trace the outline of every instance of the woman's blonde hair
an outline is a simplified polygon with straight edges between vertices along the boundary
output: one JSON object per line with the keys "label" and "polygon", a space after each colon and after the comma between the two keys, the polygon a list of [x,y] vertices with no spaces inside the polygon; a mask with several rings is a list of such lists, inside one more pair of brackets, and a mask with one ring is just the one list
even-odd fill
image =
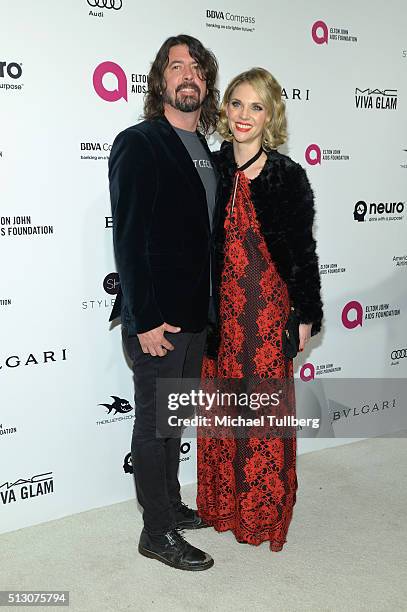
{"label": "woman's blonde hair", "polygon": [[270,118],[264,128],[262,145],[265,150],[275,149],[286,141],[287,135],[287,125],[285,111],[285,104],[281,97],[281,87],[278,82],[271,73],[264,69],[259,67],[254,67],[236,76],[228,85],[225,92],[221,103],[219,119],[217,129],[218,133],[225,139],[229,141],[233,140],[229,127],[226,112],[226,107],[232,98],[235,88],[242,83],[249,83],[256,91],[265,107],[266,113]]}

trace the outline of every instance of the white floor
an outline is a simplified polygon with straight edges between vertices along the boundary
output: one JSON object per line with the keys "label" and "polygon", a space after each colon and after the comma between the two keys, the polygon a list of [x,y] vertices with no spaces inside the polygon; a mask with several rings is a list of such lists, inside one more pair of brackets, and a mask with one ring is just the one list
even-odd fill
{"label": "white floor", "polygon": [[[57,589],[70,591],[70,610],[85,612],[170,610],[190,612],[201,611],[290,611],[407,611],[407,481],[406,460],[407,440],[386,438],[367,440],[302,455],[298,459],[298,498],[284,551],[271,554],[266,543],[258,547],[238,544],[230,533],[218,534],[211,528],[187,533],[190,542],[210,552],[215,560],[214,568],[204,572],[181,572],[140,556],[136,549],[142,521],[134,500],[0,536],[0,589],[43,590]],[[191,484],[183,490],[184,502],[194,505],[195,488]]]}

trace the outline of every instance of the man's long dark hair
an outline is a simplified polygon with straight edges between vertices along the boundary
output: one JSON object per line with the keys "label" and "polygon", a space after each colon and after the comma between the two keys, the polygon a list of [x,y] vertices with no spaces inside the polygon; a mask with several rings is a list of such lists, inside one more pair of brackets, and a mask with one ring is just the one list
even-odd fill
{"label": "man's long dark hair", "polygon": [[180,35],[168,38],[160,48],[152,65],[148,77],[148,90],[145,96],[144,105],[144,119],[153,119],[164,115],[163,94],[166,88],[164,72],[168,64],[169,49],[177,45],[186,45],[192,58],[198,63],[203,77],[206,81],[207,93],[202,105],[199,123],[200,130],[205,134],[215,131],[218,118],[219,90],[215,87],[218,69],[218,63],[212,52],[204,47],[200,41],[188,35],[180,34]]}

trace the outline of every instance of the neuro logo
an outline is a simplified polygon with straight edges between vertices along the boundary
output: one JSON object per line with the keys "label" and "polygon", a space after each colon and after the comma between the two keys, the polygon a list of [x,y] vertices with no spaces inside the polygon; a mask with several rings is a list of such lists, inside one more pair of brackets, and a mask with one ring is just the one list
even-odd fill
{"label": "neuro logo", "polygon": [[116,396],[109,396],[115,401],[111,404],[107,404],[103,403],[97,405],[104,406],[108,409],[107,412],[109,414],[114,410],[114,414],[120,413],[123,414],[130,412],[133,408],[126,399],[123,399]]}
{"label": "neuro logo", "polygon": [[320,45],[323,44],[328,44],[329,35],[328,28],[327,24],[321,20],[317,20],[312,26],[312,37],[315,43]]}
{"label": "neuro logo", "polygon": [[120,283],[119,276],[117,272],[114,272],[107,275],[104,280],[103,283],[104,290],[109,294],[112,295],[116,295],[119,291]]}
{"label": "neuro logo", "polygon": [[321,164],[321,151],[320,147],[316,144],[310,144],[307,148],[305,152],[305,158],[307,163],[312,166],[314,165]]}
{"label": "neuro logo", "polygon": [[13,79],[17,79],[21,77],[22,73],[22,68],[20,64],[13,62],[8,63],[4,61],[0,61],[0,78],[7,76]]}
{"label": "neuro logo", "polygon": [[354,216],[354,220],[355,220],[359,222],[364,222],[365,220],[365,216],[367,212],[368,208],[367,203],[363,201],[359,201],[355,204],[353,216]]}
{"label": "neuro logo", "polygon": [[300,377],[303,382],[307,382],[314,379],[315,377],[315,368],[313,364],[308,362],[303,365],[300,371]]}
{"label": "neuro logo", "polygon": [[111,9],[115,10],[119,10],[121,9],[123,4],[121,0],[87,0],[88,5],[94,8]]}
{"label": "neuro logo", "polygon": [[[93,74],[93,85],[95,90],[99,97],[108,102],[116,102],[122,98],[128,102],[127,89],[127,78],[125,73],[119,65],[110,61],[106,61],[97,66]],[[108,74],[113,74],[117,80],[117,88],[111,90],[106,88],[103,82],[104,77]]]}
{"label": "neuro logo", "polygon": [[362,326],[363,320],[363,308],[361,304],[357,301],[350,301],[343,308],[341,317],[344,327],[348,329],[353,329],[358,326]]}
{"label": "neuro logo", "polygon": [[129,453],[127,453],[124,459],[123,468],[124,472],[127,474],[132,474],[134,473],[133,468],[131,453],[130,451]]}

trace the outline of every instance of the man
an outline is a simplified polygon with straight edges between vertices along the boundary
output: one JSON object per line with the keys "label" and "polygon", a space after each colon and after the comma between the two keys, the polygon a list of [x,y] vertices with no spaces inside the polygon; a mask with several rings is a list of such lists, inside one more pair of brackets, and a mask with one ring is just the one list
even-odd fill
{"label": "man", "polygon": [[113,222],[113,241],[121,288],[110,318],[121,316],[124,345],[133,363],[136,411],[131,450],[138,499],[143,508],[144,528],[140,538],[139,553],[177,568],[187,570],[205,570],[213,565],[213,559],[206,553],[190,545],[180,534],[178,529],[195,529],[207,526],[194,510],[182,503],[178,478],[180,438],[159,438],[156,433],[156,411],[166,410],[167,406],[155,404],[155,383],[157,378],[199,378],[206,335],[210,286],[210,227],[215,198],[216,180],[205,138],[197,129],[207,133],[216,126],[219,93],[215,86],[218,66],[215,57],[196,39],[186,35],[180,35],[166,40],[158,52],[150,71],[144,109],[145,121],[125,130],[117,136],[112,147],[109,163],[109,175]]}

